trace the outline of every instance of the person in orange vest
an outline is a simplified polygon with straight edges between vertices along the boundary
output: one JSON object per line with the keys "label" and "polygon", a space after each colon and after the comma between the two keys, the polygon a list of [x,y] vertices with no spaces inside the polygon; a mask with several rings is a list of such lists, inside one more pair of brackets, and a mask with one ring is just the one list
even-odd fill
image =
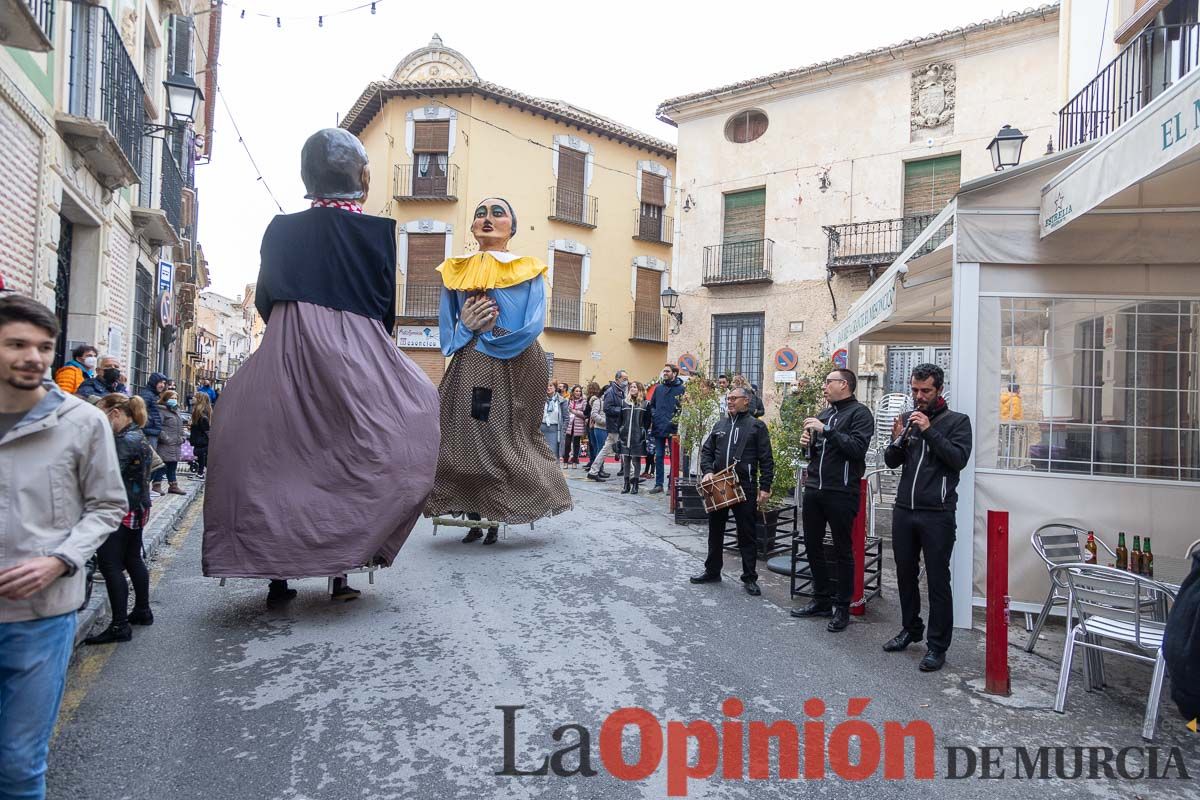
{"label": "person in orange vest", "polygon": [[1021,398],[1019,385],[1014,384],[1010,384],[1005,391],[1002,391],[1000,397],[1000,419],[1003,421],[1019,421],[1023,419],[1023,407]]}
{"label": "person in orange vest", "polygon": [[97,352],[96,348],[87,344],[83,344],[76,347],[72,352],[72,358],[55,373],[55,383],[67,394],[74,394],[84,382],[96,376]]}

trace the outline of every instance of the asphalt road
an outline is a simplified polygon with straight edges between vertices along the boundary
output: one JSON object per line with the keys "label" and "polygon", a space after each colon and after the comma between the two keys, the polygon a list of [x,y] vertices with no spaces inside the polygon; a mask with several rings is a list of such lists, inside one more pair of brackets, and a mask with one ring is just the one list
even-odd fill
{"label": "asphalt road", "polygon": [[[1013,780],[1014,746],[1141,746],[1138,698],[1111,698],[1073,686],[1067,715],[1050,712],[1055,672],[1041,659],[1013,653],[1022,686],[1016,697],[999,703],[977,692],[983,659],[979,634],[960,631],[945,671],[930,676],[915,669],[923,649],[888,656],[878,646],[897,629],[894,593],[877,602],[842,635],[826,634],[822,623],[791,620],[785,584],[779,577],[764,578],[765,597],[752,599],[741,590],[732,557],[721,585],[691,586],[685,578],[700,569],[701,535],[669,524],[662,497],[622,498],[611,483],[601,486],[572,479],[576,510],[530,529],[515,529],[496,546],[463,545],[454,530],[437,535],[422,521],[392,569],[381,571],[355,603],[331,604],[320,579],[296,582],[301,595],[284,611],[265,610],[265,581],[230,581],[225,588],[199,574],[201,529],[195,512],[161,557],[152,604],[158,621],[128,644],[86,649],[75,666],[50,762],[50,798],[183,800],[187,798],[657,798],[667,796],[669,751],[648,778],[628,781],[613,777],[601,755],[601,723],[618,708],[638,705],[661,722],[706,720],[721,732],[723,700],[737,696],[746,707],[739,720],[809,722],[805,700],[822,698],[827,736],[845,719],[848,697],[872,698],[861,718],[880,733],[886,721],[928,720],[936,735],[934,780],[884,780],[882,764],[865,784],[838,777],[829,766],[825,780],[740,780],[715,777],[686,783],[689,797],[910,797],[915,791],[929,797],[1196,797],[1194,781]],[[504,719],[497,706],[526,706],[515,714],[514,767],[528,772],[554,751],[578,742],[579,728],[552,739],[554,729],[574,722],[589,732],[591,776],[504,776]],[[945,779],[947,746],[1004,746],[1005,780]],[[1159,746],[1179,747],[1190,775],[1200,772],[1199,739],[1170,719]],[[625,738],[625,759],[638,761],[637,738],[630,727]],[[578,749],[562,758],[565,772],[579,767]]]}

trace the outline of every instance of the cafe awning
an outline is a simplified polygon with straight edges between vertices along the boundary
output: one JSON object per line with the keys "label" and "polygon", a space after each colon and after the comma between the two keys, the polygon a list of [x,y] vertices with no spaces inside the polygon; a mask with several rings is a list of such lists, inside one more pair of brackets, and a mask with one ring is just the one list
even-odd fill
{"label": "cafe awning", "polygon": [[[1102,139],[1042,188],[1039,221],[1039,236],[1044,238],[1137,184],[1200,161],[1200,69],[1194,69],[1140,111],[1130,120]],[[1180,206],[1186,199],[1165,197],[1160,204],[1165,210]],[[1143,210],[1148,210],[1140,198],[1126,198],[1128,205]]]}
{"label": "cafe awning", "polygon": [[824,341],[826,352],[835,352],[853,340],[862,338],[892,321],[907,321],[930,311],[944,302],[944,309],[949,307],[949,290],[942,279],[951,276],[952,238],[948,237],[933,251],[914,258],[916,254],[927,248],[927,243],[955,216],[956,202],[952,200],[846,312],[843,320],[826,334]]}

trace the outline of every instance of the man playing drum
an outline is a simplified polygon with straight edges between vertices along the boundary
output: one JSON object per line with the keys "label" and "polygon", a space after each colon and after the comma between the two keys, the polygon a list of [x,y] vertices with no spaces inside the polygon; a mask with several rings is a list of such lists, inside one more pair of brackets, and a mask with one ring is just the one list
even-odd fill
{"label": "man playing drum", "polygon": [[728,393],[728,415],[723,415],[705,441],[701,451],[701,490],[714,482],[715,475],[732,466],[733,476],[743,489],[745,501],[713,511],[709,515],[708,553],[704,572],[689,579],[693,583],[720,582],[723,562],[722,552],[725,528],[731,511],[736,522],[738,547],[742,560],[742,580],[746,592],[754,597],[762,594],[757,582],[755,531],[758,505],[768,499],[774,476],[773,454],[766,424],[751,415],[751,392],[739,386]]}

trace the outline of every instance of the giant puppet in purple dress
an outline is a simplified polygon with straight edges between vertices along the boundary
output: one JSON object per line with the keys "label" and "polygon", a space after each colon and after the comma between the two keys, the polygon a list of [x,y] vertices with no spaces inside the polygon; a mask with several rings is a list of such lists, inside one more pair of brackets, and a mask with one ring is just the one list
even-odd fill
{"label": "giant puppet in purple dress", "polygon": [[[422,370],[398,350],[391,336],[396,314],[396,238],[394,221],[361,213],[369,182],[366,153],[358,139],[343,129],[325,129],[310,137],[303,147],[301,172],[313,207],[300,213],[276,216],[264,234],[254,304],[267,325],[261,345],[226,384],[213,420],[204,514],[203,572],[207,576],[273,579],[267,603],[276,605],[296,594],[285,585],[288,578],[335,576],[369,564],[390,565],[417,521],[432,488],[439,447],[439,395]],[[335,583],[334,596],[352,597],[344,578]]]}

